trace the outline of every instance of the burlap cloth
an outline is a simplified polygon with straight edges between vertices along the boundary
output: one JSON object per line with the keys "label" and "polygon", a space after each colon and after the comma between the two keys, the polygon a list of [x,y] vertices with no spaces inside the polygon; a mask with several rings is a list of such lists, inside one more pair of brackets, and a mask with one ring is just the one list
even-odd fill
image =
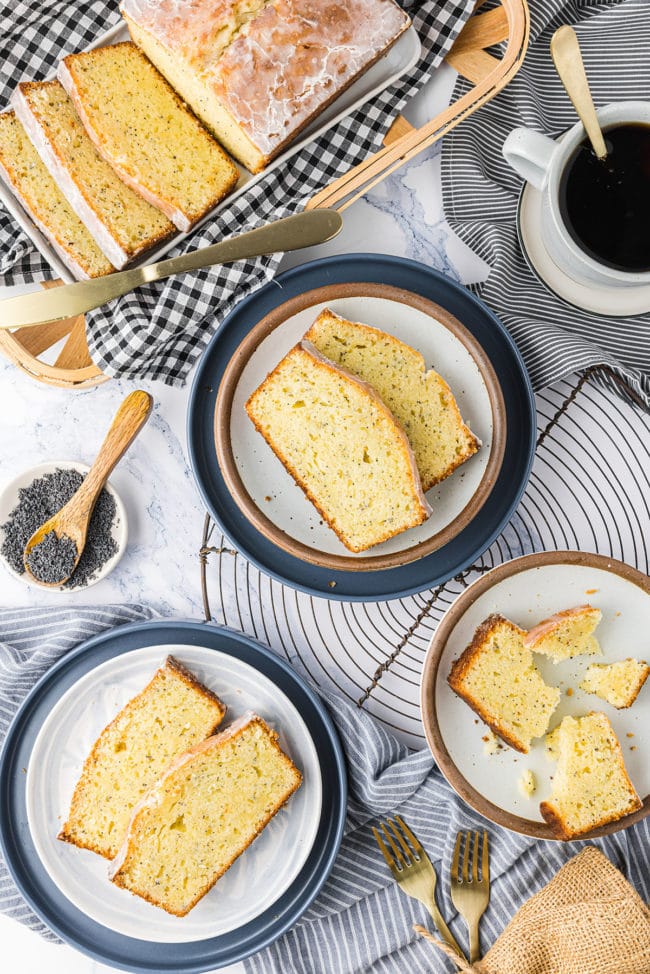
{"label": "burlap cloth", "polygon": [[471,966],[446,945],[420,927],[414,928],[447,954],[464,974],[650,974],[650,911],[624,877],[596,847],[589,846],[564,865],[553,879],[519,910],[481,961]]}

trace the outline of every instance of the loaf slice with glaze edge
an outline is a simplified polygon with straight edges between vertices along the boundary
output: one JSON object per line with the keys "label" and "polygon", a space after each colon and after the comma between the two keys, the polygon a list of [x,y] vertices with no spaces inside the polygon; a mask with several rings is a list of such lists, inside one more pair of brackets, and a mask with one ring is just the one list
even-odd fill
{"label": "loaf slice with glaze edge", "polygon": [[12,99],[14,109],[47,169],[72,208],[114,266],[119,269],[138,256],[169,239],[176,231],[174,225],[158,210],[123,182],[110,165],[100,156],[79,119],[67,94],[57,79],[44,82],[26,82],[19,84]]}
{"label": "loaf slice with glaze edge", "polygon": [[545,734],[551,717],[560,700],[560,690],[545,683],[533,660],[532,654],[524,644],[525,631],[501,615],[492,614],[478,626],[471,642],[452,666],[448,679],[449,685],[481,718],[500,738],[518,751],[528,753],[532,740]]}
{"label": "loaf slice with glaze edge", "polygon": [[174,657],[170,656],[157,671],[148,685],[122,709],[100,735],[87,758],[73,794],[69,813],[58,838],[111,859],[118,853],[134,808],[144,794],[176,755],[213,734],[225,714],[225,705]]}
{"label": "loaf slice with glaze edge", "polygon": [[593,712],[581,717],[566,716],[547,741],[548,753],[557,760],[551,797],[540,804],[540,813],[557,837],[568,841],[609,823],[620,819],[641,807],[642,803],[626,771],[621,748],[606,714]]}
{"label": "loaf slice with glaze edge", "polygon": [[99,277],[110,273],[115,269],[82,222],[74,212],[42,161],[14,111],[8,111],[0,114],[0,176],[9,187],[34,223],[64,263],[77,278],[85,279]]}
{"label": "loaf slice with glaze edge", "polygon": [[323,309],[304,337],[324,355],[371,385],[403,426],[414,453],[424,492],[449,476],[478,450],[481,444],[464,421],[449,385],[435,370],[426,370],[424,358],[419,352],[390,334],[370,326],[348,320],[327,309]]}
{"label": "loaf slice with glaze edge", "polygon": [[306,340],[292,349],[251,396],[245,406],[249,417],[297,483],[346,547],[353,552],[360,552],[426,520],[432,513],[421,487],[417,466],[405,433],[386,405],[369,385],[323,356]]}
{"label": "loaf slice with glaze edge", "polygon": [[159,209],[182,231],[187,231],[220,202],[236,185],[239,174],[237,168],[154,67],[134,44],[126,42],[66,56],[59,64],[58,76],[87,132],[99,152],[125,182],[150,203]]}
{"label": "loaf slice with glaze edge", "polygon": [[135,809],[121,850],[111,868],[110,877],[114,883],[176,916],[185,916],[258,836],[301,784],[302,775],[278,744],[278,735],[258,716],[249,712],[220,733],[195,746],[176,758]]}

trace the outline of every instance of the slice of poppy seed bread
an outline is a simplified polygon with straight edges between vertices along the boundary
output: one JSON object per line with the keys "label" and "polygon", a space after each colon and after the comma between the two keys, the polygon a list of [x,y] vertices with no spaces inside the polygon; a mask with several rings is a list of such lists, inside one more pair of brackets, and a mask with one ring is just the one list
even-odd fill
{"label": "slice of poppy seed bread", "polygon": [[641,807],[642,803],[627,774],[620,745],[606,714],[594,712],[581,717],[566,716],[553,732],[548,753],[557,759],[551,798],[540,804],[540,813],[557,837],[568,841],[625,816]]}
{"label": "slice of poppy seed bread", "polygon": [[629,658],[609,664],[593,664],[588,667],[582,681],[579,685],[581,690],[598,696],[618,709],[627,709],[634,703],[645,682],[650,674],[650,666],[644,661]]}
{"label": "slice of poppy seed bread", "polygon": [[304,337],[324,355],[371,385],[403,426],[414,453],[424,492],[443,480],[477,451],[481,444],[463,420],[452,392],[445,380],[433,369],[426,371],[424,358],[419,352],[391,335],[370,326],[345,319],[324,308]]}
{"label": "slice of poppy seed bread", "polygon": [[213,734],[223,718],[226,708],[216,695],[204,686],[181,664],[170,656],[142,692],[132,699],[101,733],[85,762],[81,776],[75,788],[68,817],[57,838],[112,859],[116,856],[122,843],[134,808],[142,796],[176,755]]}
{"label": "slice of poppy seed bread", "polygon": [[405,433],[388,408],[370,386],[321,355],[309,342],[304,341],[292,349],[251,396],[245,406],[251,420],[295,480],[348,549],[353,552],[360,552],[426,520],[432,513],[422,491],[417,468]]}
{"label": "slice of poppy seed bread", "polygon": [[187,108],[163,77],[134,44],[125,42],[67,56],[59,64],[58,77],[71,98],[77,113],[96,148],[122,179],[146,200],[161,211],[182,231],[187,231],[224,198],[237,183],[239,174],[235,165]]}
{"label": "slice of poppy seed bread", "polygon": [[12,100],[17,115],[45,165],[72,208],[114,266],[120,268],[139,255],[162,243],[176,232],[176,228],[164,215],[123,182],[109,164],[100,156],[79,119],[67,94],[57,79],[43,82],[25,82],[18,85]]}
{"label": "slice of poppy seed bread", "polygon": [[185,916],[255,839],[301,784],[302,775],[278,744],[278,736],[258,715],[247,713],[222,732],[198,744],[176,758],[135,809],[122,848],[111,869],[111,879],[117,885],[178,916]]}
{"label": "slice of poppy seed bread", "polygon": [[532,740],[545,734],[551,717],[560,699],[560,690],[545,683],[535,664],[531,653],[524,644],[525,631],[501,615],[493,614],[479,625],[470,644],[453,664],[448,679],[449,684],[501,739],[517,750],[525,753],[529,751]]}
{"label": "slice of poppy seed bread", "polygon": [[8,111],[0,114],[0,176],[9,187],[35,224],[65,264],[77,278],[85,279],[99,277],[110,273],[115,269],[69,204],[42,161],[14,111]]}
{"label": "slice of poppy seed bread", "polygon": [[580,655],[601,655],[601,650],[597,640],[593,634],[602,617],[602,611],[589,605],[583,605],[558,612],[538,624],[525,635],[525,645],[534,652],[549,656],[555,663]]}

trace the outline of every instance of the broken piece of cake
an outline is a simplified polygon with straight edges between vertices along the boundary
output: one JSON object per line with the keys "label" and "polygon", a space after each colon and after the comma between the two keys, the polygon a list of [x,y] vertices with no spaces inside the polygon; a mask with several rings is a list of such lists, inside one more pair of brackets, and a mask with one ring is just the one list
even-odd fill
{"label": "broken piece of cake", "polygon": [[502,740],[518,751],[528,753],[532,740],[545,734],[552,715],[560,699],[560,690],[545,683],[524,640],[526,632],[500,614],[493,614],[479,625],[470,644],[453,664],[448,679],[449,684]]}
{"label": "broken piece of cake", "polygon": [[556,663],[580,655],[601,655],[601,650],[597,640],[593,634],[602,617],[602,611],[587,604],[558,612],[535,626],[526,635],[524,641],[527,648],[534,652],[549,656]]}
{"label": "broken piece of cake", "polygon": [[540,813],[558,839],[572,839],[619,819],[640,808],[642,803],[626,771],[621,748],[606,714],[593,712],[582,717],[566,716],[547,741],[547,749],[557,760],[557,766],[553,779],[552,797],[540,803]]}

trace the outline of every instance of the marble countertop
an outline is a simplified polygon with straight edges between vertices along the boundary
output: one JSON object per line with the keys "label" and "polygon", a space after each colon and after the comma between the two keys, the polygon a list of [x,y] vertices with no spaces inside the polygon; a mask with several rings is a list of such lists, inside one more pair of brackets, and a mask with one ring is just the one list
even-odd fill
{"label": "marble countertop", "polygon": [[[186,409],[189,387],[174,390],[160,383],[138,383],[152,394],[156,404],[149,423],[111,478],[126,503],[129,523],[129,548],[114,574],[86,591],[65,595],[70,602],[85,603],[137,602],[146,604],[162,615],[202,619],[198,553],[205,514],[188,465],[185,432]],[[485,265],[448,231],[442,211],[439,177],[439,146],[434,146],[346,211],[344,231],[330,244],[288,256],[283,263],[283,269],[316,257],[345,252],[376,251],[419,259],[465,283],[480,279],[485,273]],[[5,360],[0,358],[0,480],[6,482],[25,469],[52,458],[91,462],[113,415],[124,395],[134,387],[132,382],[111,381],[92,390],[74,394],[34,382]],[[94,974],[110,970],[67,947],[50,944],[16,923],[0,916],[0,937],[8,971],[24,974]],[[409,107],[407,114],[413,125],[422,124],[448,103],[455,74],[445,66]],[[2,571],[2,605],[13,607],[60,603],[61,595],[31,588]],[[244,967],[237,965],[228,971],[241,971]]]}

